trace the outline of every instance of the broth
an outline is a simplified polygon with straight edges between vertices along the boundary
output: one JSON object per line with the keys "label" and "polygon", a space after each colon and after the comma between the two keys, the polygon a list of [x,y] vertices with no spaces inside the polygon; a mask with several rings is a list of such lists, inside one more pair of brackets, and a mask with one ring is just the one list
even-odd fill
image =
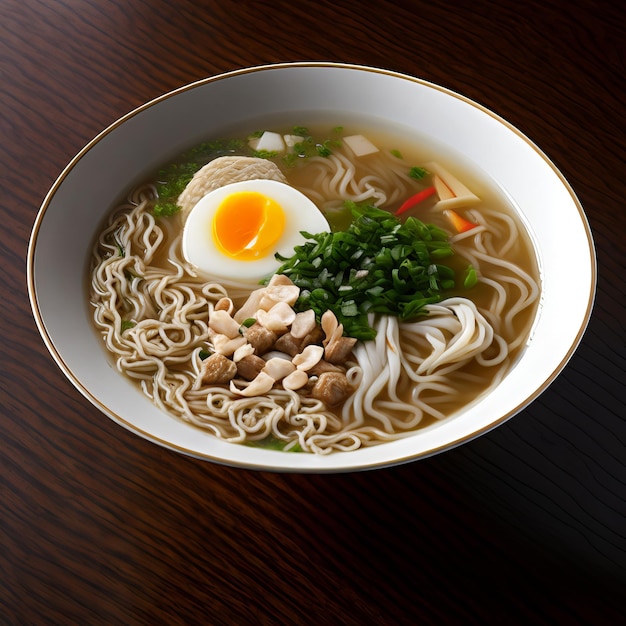
{"label": "broth", "polygon": [[[384,171],[385,200],[378,204],[393,214],[408,196],[433,183],[432,172],[415,181],[409,174],[411,168],[434,162],[469,188],[481,201],[457,211],[484,228],[458,235],[434,194],[406,213],[450,233],[454,256],[445,260],[459,278],[456,288],[444,291],[441,304],[452,303],[445,311],[434,310],[428,317],[443,320],[425,332],[424,320],[399,323],[376,320],[379,336],[389,336],[381,359],[373,351],[374,342],[359,342],[349,366],[355,373],[354,397],[337,407],[321,406],[301,392],[299,417],[268,418],[270,411],[246,404],[225,385],[223,391],[194,383],[211,342],[205,330],[209,310],[222,295],[230,296],[237,310],[247,298],[251,287],[227,285],[221,294],[217,286],[191,302],[212,279],[189,268],[181,249],[181,234],[186,216],[181,213],[155,220],[138,216],[127,234],[121,234],[132,220],[127,216],[139,207],[148,214],[154,202],[156,172],[130,192],[129,199],[114,210],[95,245],[91,276],[95,323],[119,369],[136,382],[157,405],[176,416],[230,441],[260,445],[278,442],[280,448],[325,453],[379,443],[404,436],[439,419],[449,418],[485,393],[509,371],[528,340],[539,298],[539,270],[531,240],[522,220],[504,192],[476,168],[422,138],[410,138],[399,129],[364,123],[338,128],[323,121],[306,125],[310,137],[327,138],[332,155],[350,154],[342,138],[362,134],[380,149],[379,154],[353,160],[352,181],[374,176],[369,169]],[[289,183],[313,200],[339,230],[347,223],[342,207],[346,196],[341,190],[363,188],[356,184],[336,188],[320,183],[321,172],[328,167],[334,177],[341,177],[330,166],[329,156],[311,156],[286,165],[282,156],[264,155],[277,164]],[[450,330],[469,309],[454,298],[469,299],[485,322],[476,332],[492,333],[499,338],[460,365],[447,364],[418,376],[418,370],[442,341],[449,341],[451,350],[462,332]],[[199,150],[196,156],[203,163],[225,155],[248,154],[246,132],[239,142],[220,143],[218,151]],[[172,321],[164,312],[173,300],[179,297],[187,325]],[[401,369],[413,362],[413,373],[399,375],[393,380],[382,380],[396,356]],[[457,286],[469,265],[478,270],[479,284],[467,289]],[[270,400],[284,413],[294,393],[272,390]],[[180,291],[162,294],[155,287],[141,291],[150,280],[174,285]],[[291,133],[294,124],[271,125],[271,130],[283,135]],[[381,389],[375,399],[367,399],[365,388],[379,385]],[[378,360],[383,364],[366,373],[362,363]],[[115,271],[102,269],[117,255],[120,265]],[[139,339],[138,327],[153,323],[154,327]],[[506,357],[493,366],[490,361],[499,359],[506,344]],[[162,235],[162,242],[146,256],[146,252]],[[149,235],[132,234],[146,227]],[[391,348],[396,336],[398,349]]]}

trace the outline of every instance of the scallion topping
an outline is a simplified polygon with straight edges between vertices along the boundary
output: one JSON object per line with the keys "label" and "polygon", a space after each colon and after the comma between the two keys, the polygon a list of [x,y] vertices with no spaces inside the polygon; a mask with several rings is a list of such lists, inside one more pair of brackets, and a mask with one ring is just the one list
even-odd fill
{"label": "scallion topping", "polygon": [[405,321],[411,321],[424,314],[423,306],[442,300],[442,292],[455,286],[454,270],[439,262],[453,254],[447,233],[434,225],[426,224],[410,216],[404,223],[387,211],[371,206],[362,206],[348,202],[354,221],[345,231],[314,234],[303,232],[306,242],[294,248],[294,255],[290,257],[276,256],[282,264],[277,272],[288,276],[302,290],[295,307],[300,311],[312,308],[319,320],[326,310],[331,309],[344,326],[344,334],[363,340],[373,339],[376,333],[367,320],[370,313],[394,315]]}

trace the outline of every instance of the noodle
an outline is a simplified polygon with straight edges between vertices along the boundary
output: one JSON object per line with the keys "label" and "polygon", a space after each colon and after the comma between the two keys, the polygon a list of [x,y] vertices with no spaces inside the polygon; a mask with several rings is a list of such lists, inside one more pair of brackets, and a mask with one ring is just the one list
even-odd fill
{"label": "noodle", "polygon": [[[111,213],[94,246],[91,276],[91,300],[94,322],[118,370],[136,382],[158,408],[232,443],[258,442],[270,438],[285,442],[284,450],[297,449],[318,454],[352,450],[403,437],[424,425],[444,418],[499,382],[510,367],[516,352],[527,340],[540,285],[518,263],[508,260],[520,246],[520,226],[511,216],[482,205],[467,212],[478,227],[451,239],[458,257],[475,268],[480,280],[479,303],[457,295],[427,306],[422,320],[404,323],[391,316],[370,317],[377,334],[375,340],[356,343],[345,374],[354,391],[337,410],[330,410],[318,399],[278,386],[259,397],[245,398],[225,386],[207,386],[200,383],[203,352],[212,339],[208,321],[216,303],[224,297],[239,302],[251,291],[247,284],[207,282],[184,258],[181,251],[181,226],[177,218],[158,220],[149,211],[156,192],[151,184],[135,188],[128,199]],[[343,200],[366,201],[381,207],[398,202],[415,192],[414,182],[406,172],[406,162],[388,153],[356,166],[344,151],[338,149],[329,158],[311,157],[305,168],[294,171],[291,182],[323,208],[337,207]]]}

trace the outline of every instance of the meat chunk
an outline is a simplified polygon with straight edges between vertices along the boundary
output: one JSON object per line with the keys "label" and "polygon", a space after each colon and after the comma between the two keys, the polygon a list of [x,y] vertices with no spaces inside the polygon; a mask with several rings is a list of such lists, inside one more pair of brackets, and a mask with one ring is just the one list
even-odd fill
{"label": "meat chunk", "polygon": [[345,373],[345,368],[339,365],[332,364],[322,358],[321,360],[308,371],[311,376],[320,376],[321,374],[326,372]]}
{"label": "meat chunk", "polygon": [[266,363],[264,359],[259,356],[253,354],[244,357],[236,363],[237,374],[242,378],[248,381],[252,381],[263,369]]}
{"label": "meat chunk", "polygon": [[320,345],[323,338],[323,332],[320,326],[316,325],[312,330],[303,337],[299,338],[295,336],[290,332],[284,334],[278,338],[275,344],[275,349],[285,353],[293,357],[303,351],[308,345]]}
{"label": "meat chunk", "polygon": [[324,356],[327,361],[334,364],[342,364],[347,361],[357,340],[355,338],[342,336],[342,337],[335,338],[326,345]]}
{"label": "meat chunk", "polygon": [[350,394],[352,390],[347,377],[343,374],[335,372],[325,372],[320,375],[311,392],[312,396],[322,401],[328,406],[336,406],[342,403]]}
{"label": "meat chunk", "polygon": [[266,328],[257,322],[245,331],[244,335],[247,340],[254,348],[257,355],[262,355],[269,351],[274,345],[278,336],[275,332]]}
{"label": "meat chunk", "polygon": [[298,354],[301,350],[300,346],[301,344],[301,340],[296,338],[289,332],[279,337],[275,343],[274,349],[287,354],[292,357]]}
{"label": "meat chunk", "polygon": [[202,362],[201,371],[201,382],[208,384],[224,384],[229,382],[237,374],[237,367],[233,361],[219,353],[215,353],[208,357]]}
{"label": "meat chunk", "polygon": [[261,179],[268,179],[286,183],[286,179],[279,167],[273,162],[266,159],[252,157],[234,156],[225,156],[214,159],[195,173],[193,177],[179,197],[176,203],[182,208],[183,214],[188,213],[197,203],[201,198],[210,192],[227,184],[248,180]]}
{"label": "meat chunk", "polygon": [[321,344],[324,337],[324,333],[320,325],[316,325],[311,331],[302,338],[300,346],[301,350],[307,346],[313,344]]}

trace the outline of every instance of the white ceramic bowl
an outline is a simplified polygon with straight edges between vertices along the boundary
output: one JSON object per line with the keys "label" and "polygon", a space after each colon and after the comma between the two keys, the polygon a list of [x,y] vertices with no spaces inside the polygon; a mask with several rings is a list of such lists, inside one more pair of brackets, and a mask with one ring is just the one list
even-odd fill
{"label": "white ceramic bowl", "polygon": [[[544,153],[518,130],[492,112],[459,94],[416,78],[380,69],[329,63],[295,63],[250,68],[208,78],[159,97],[124,116],[92,140],[65,168],[46,196],[33,228],[28,255],[28,286],[34,316],[45,343],[60,368],[80,392],[111,419],[148,440],[194,457],[234,466],[277,471],[312,472],[337,472],[382,467],[418,459],[450,448],[489,431],[519,412],[545,390],[567,363],[581,339],[591,312],[595,292],[596,268],[592,236],[581,205],[566,180]],[[223,442],[160,411],[111,366],[89,317],[85,275],[92,240],[106,212],[110,210],[122,191],[187,147],[238,123],[289,112],[336,112],[338,120],[354,114],[406,126],[482,168],[518,205],[534,239],[542,274],[542,299],[531,339],[520,361],[499,386],[479,402],[458,415],[400,440],[354,451],[323,456],[277,452]]]}

